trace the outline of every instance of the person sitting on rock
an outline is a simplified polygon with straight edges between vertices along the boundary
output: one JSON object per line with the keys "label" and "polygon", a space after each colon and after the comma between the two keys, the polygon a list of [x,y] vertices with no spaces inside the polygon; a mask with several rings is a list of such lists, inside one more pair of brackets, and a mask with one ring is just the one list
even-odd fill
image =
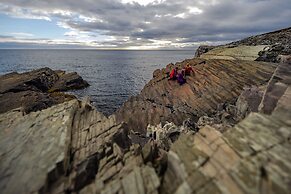
{"label": "person sitting on rock", "polygon": [[178,67],[175,68],[171,70],[173,71],[171,71],[169,80],[176,80],[177,78]]}
{"label": "person sitting on rock", "polygon": [[192,71],[193,75],[195,73],[193,69],[190,65],[189,63],[188,63],[185,68],[185,74],[186,76],[190,76]]}
{"label": "person sitting on rock", "polygon": [[177,81],[180,85],[184,85],[182,84],[186,83],[185,74],[185,69],[183,69],[178,73],[177,77]]}

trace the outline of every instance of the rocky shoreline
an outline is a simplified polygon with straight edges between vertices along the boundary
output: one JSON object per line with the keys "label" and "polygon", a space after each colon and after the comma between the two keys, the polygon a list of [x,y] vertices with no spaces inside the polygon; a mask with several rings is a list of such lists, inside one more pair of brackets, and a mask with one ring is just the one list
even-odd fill
{"label": "rocky shoreline", "polygon": [[[114,114],[108,117],[97,111],[87,99],[80,101],[61,92],[66,90],[87,87],[88,83],[75,73],[67,73],[60,71],[54,71],[47,68],[21,74],[13,73],[0,77],[0,157],[0,193],[122,193],[126,194],[145,193],[224,193],[289,193],[291,180],[291,157],[289,153],[291,148],[291,56],[283,56],[276,60],[276,63],[238,59],[231,52],[219,50],[219,59],[213,58],[214,54],[206,56],[201,52],[199,58],[188,59],[155,71],[152,79],[137,96],[131,98]],[[184,66],[188,62],[197,69],[195,76],[187,77],[187,83],[181,86],[175,82],[167,80],[167,75],[171,68]],[[232,60],[223,59],[225,52]],[[241,49],[238,44],[236,51]],[[258,52],[254,48],[251,52]],[[214,48],[207,51],[213,52]],[[259,53],[251,53],[252,56]]]}
{"label": "rocky shoreline", "polygon": [[23,73],[19,73],[15,72],[1,76],[0,77],[0,114],[16,108],[21,108],[24,113],[41,110],[60,103],[71,100],[75,98],[75,96],[63,93],[61,92],[73,89],[81,89],[89,86],[89,84],[84,80],[76,73],[68,73],[60,70],[54,71],[48,68],[41,68],[43,69],[34,70],[30,72]]}

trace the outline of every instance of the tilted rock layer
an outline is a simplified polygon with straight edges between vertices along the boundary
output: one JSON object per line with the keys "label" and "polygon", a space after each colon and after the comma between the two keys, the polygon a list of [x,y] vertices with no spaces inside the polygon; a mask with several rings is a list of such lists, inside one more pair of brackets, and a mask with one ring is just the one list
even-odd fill
{"label": "tilted rock layer", "polygon": [[[251,113],[240,123],[222,133],[209,126],[205,126],[196,133],[180,130],[181,128],[169,123],[163,128],[168,129],[169,135],[179,132],[179,138],[175,137],[168,153],[156,147],[168,134],[159,133],[156,140],[152,139],[146,143],[144,147],[133,143],[129,129],[125,123],[117,121],[115,116],[106,117],[94,109],[87,101],[81,102],[74,100],[60,104],[44,110],[30,113],[24,116],[17,109],[0,115],[0,153],[1,157],[0,170],[1,174],[0,185],[1,193],[79,193],[83,194],[112,193],[134,194],[139,193],[221,193],[225,194],[232,193],[290,193],[291,173],[290,143],[291,133],[291,86],[289,81],[291,69],[290,64],[279,64],[267,86],[262,98],[262,102],[271,100],[275,105],[267,116],[261,108],[262,113]],[[270,87],[274,91],[283,84],[285,88],[275,97],[268,92]],[[160,133],[155,129],[150,132]]]}
{"label": "tilted rock layer", "polygon": [[[268,84],[263,97],[262,102],[271,100],[275,106],[273,106],[268,115],[261,113],[251,113],[242,121],[234,127],[222,134],[210,126],[206,126],[194,135],[184,134],[174,143],[168,155],[168,167],[163,179],[161,188],[162,193],[255,193],[290,193],[291,173],[291,157],[289,153],[291,146],[290,140],[291,136],[291,84],[290,80],[291,70],[291,64],[280,64]],[[273,91],[277,89],[281,91],[279,96],[270,95],[268,88],[272,88]],[[280,84],[273,84],[279,81],[284,84],[285,88],[282,92]]]}
{"label": "tilted rock layer", "polygon": [[[194,58],[175,65],[170,64],[167,68],[155,72],[154,77],[144,88],[139,95],[131,98],[116,112],[117,120],[126,122],[129,126],[129,128],[135,131],[144,132],[148,124],[155,125],[167,122],[173,122],[178,125],[181,125],[185,119],[190,118],[196,120],[200,117],[211,113],[216,109],[218,104],[232,101],[237,98],[246,86],[259,85],[266,83],[270,78],[276,67],[275,64],[268,63],[247,61],[217,60],[205,60],[198,58]],[[181,86],[175,81],[169,81],[167,75],[170,70],[176,66],[182,68],[188,63],[197,69],[195,75],[187,76],[187,82]]]}

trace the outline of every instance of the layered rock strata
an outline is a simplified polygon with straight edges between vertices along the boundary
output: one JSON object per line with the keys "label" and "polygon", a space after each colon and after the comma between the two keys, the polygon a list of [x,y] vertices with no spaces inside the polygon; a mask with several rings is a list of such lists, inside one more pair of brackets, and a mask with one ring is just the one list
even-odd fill
{"label": "layered rock strata", "polygon": [[246,86],[257,86],[266,83],[270,78],[276,67],[276,64],[267,63],[246,61],[216,60],[204,60],[200,58],[195,58],[190,60],[186,60],[175,65],[182,69],[188,62],[197,69],[194,75],[188,76],[186,84],[181,86],[175,81],[169,81],[167,76],[169,71],[175,66],[171,64],[166,68],[155,72],[155,76],[144,88],[139,95],[131,98],[116,112],[117,120],[126,122],[132,130],[144,132],[148,124],[155,125],[167,122],[173,122],[178,125],[182,124],[184,120],[190,118],[196,121],[202,116],[209,115],[217,109],[217,105],[227,102],[235,101]]}
{"label": "layered rock strata", "polygon": [[[222,134],[213,127],[207,126],[201,129],[195,135],[189,134],[182,134],[179,138],[172,146],[168,154],[168,167],[163,178],[161,189],[161,193],[283,193],[290,193],[291,171],[291,157],[288,153],[291,147],[290,141],[291,135],[291,89],[290,76],[291,64],[280,64],[268,84],[262,99],[262,104],[265,101],[276,101],[275,106],[273,106],[268,115],[261,113],[251,113],[241,122]],[[276,95],[270,95],[269,88],[281,91],[280,96]],[[281,90],[281,84],[273,84],[279,81],[285,85],[284,91]]]}
{"label": "layered rock strata", "polygon": [[[0,133],[1,158],[0,169],[1,175],[0,188],[3,193],[131,193],[255,193],[288,193],[290,189],[291,158],[289,152],[290,148],[291,128],[290,122],[291,114],[291,87],[289,81],[290,64],[280,64],[268,84],[262,98],[261,102],[274,98],[269,93],[267,88],[280,88],[279,79],[287,88],[275,98],[276,102],[269,115],[262,113],[251,113],[242,121],[233,127],[222,133],[210,126],[204,126],[196,133],[190,130],[186,126],[177,126],[172,123],[168,123],[163,126],[149,126],[148,131],[151,137],[143,147],[133,143],[130,130],[125,123],[117,121],[115,116],[106,117],[97,111],[88,103],[88,99],[81,102],[74,100],[60,104],[44,110],[31,113],[24,115],[16,109],[0,115]],[[169,149],[168,153],[159,148],[165,146]],[[284,73],[279,69],[285,69]]]}
{"label": "layered rock strata", "polygon": [[41,111],[31,113],[23,116],[22,113],[16,110],[0,115],[0,129],[1,163],[0,170],[1,178],[0,185],[1,193],[65,193],[69,192],[92,193],[116,193],[117,191],[125,193],[155,193],[160,185],[160,181],[153,166],[144,165],[144,160],[149,161],[145,153],[151,154],[151,151],[142,153],[140,145],[132,145],[127,127],[124,123],[116,123],[114,116],[108,118],[95,110],[91,105],[86,102],[79,103],[76,99]]}

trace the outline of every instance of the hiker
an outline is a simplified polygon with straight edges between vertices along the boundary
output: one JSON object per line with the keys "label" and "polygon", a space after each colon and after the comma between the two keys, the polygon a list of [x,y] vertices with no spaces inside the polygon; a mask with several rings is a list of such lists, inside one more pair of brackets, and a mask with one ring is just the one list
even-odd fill
{"label": "hiker", "polygon": [[171,71],[169,80],[176,80],[177,78],[178,67],[175,68],[171,70],[173,71]]}
{"label": "hiker", "polygon": [[189,63],[188,63],[185,68],[185,74],[186,76],[190,76],[192,71],[193,75],[195,73],[193,69],[190,65]]}
{"label": "hiker", "polygon": [[185,69],[183,69],[178,73],[177,78],[177,82],[181,85],[185,83],[186,83],[185,74]]}

